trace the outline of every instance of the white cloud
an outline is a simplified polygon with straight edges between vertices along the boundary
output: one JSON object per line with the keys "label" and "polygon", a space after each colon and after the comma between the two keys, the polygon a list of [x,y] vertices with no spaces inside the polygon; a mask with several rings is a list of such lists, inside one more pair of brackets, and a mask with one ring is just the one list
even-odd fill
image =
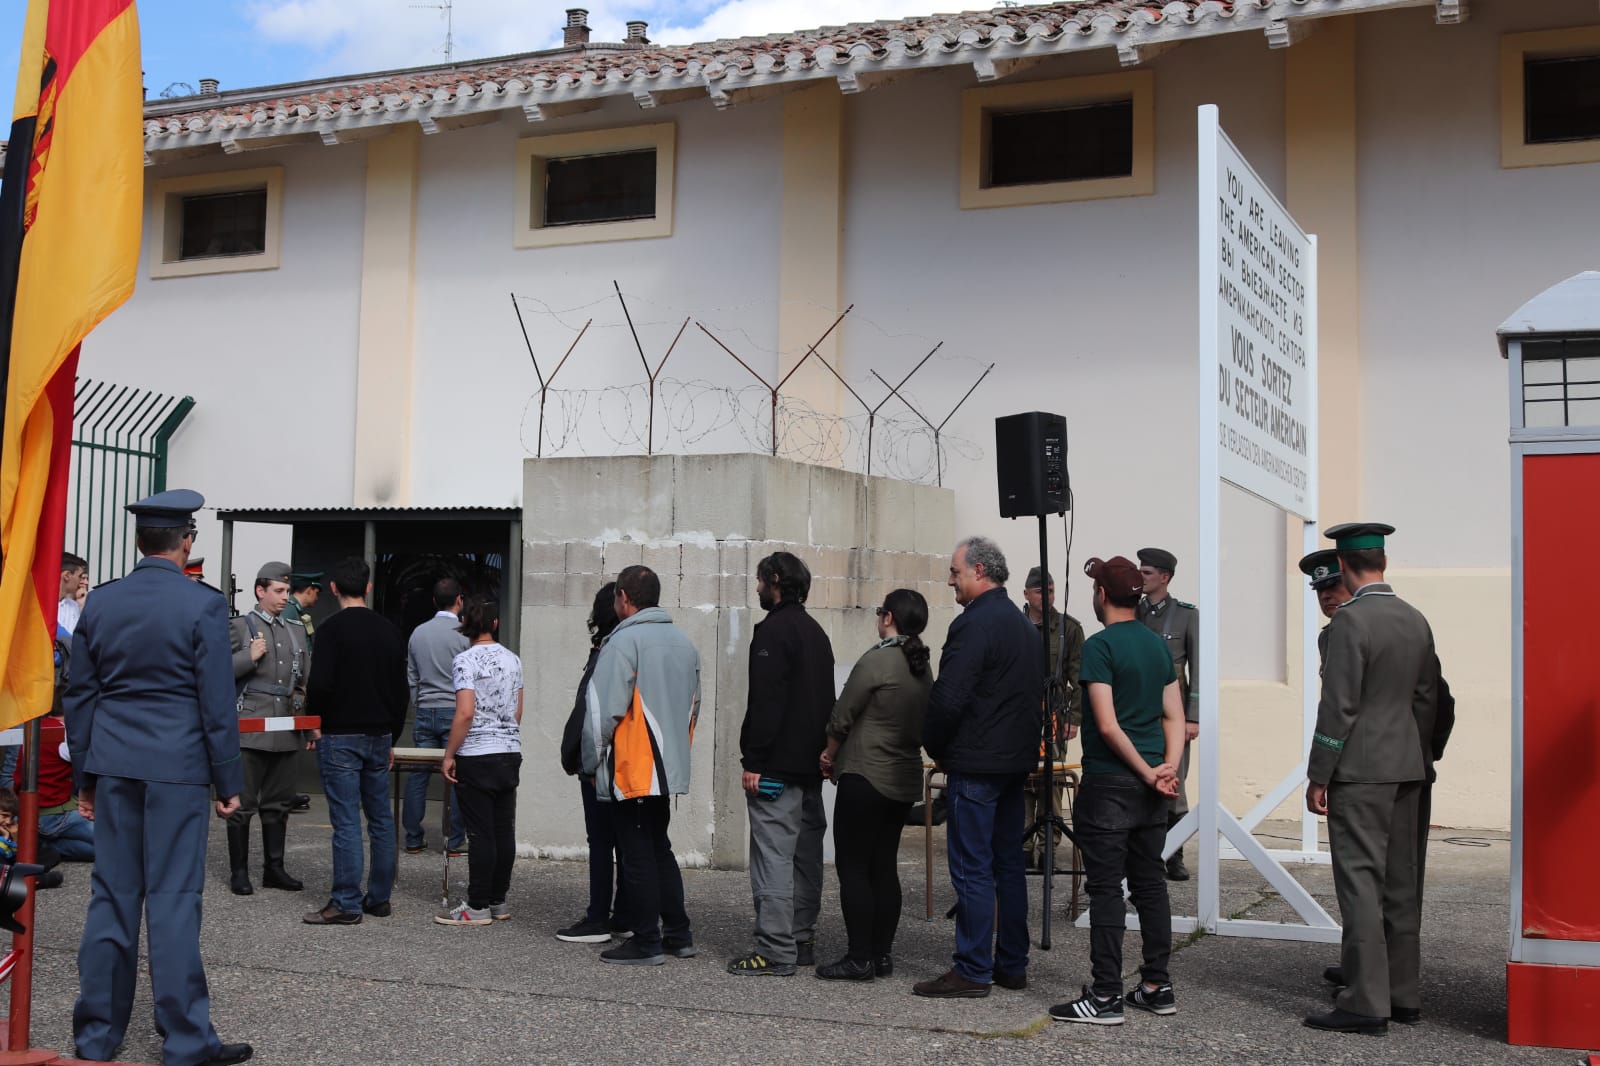
{"label": "white cloud", "polygon": [[[679,0],[675,3],[616,0],[535,0],[455,0],[453,15],[455,58],[465,60],[559,47],[567,6],[587,6],[594,40],[622,40],[628,19],[649,21],[651,39],[659,43],[680,44],[930,13],[935,9],[983,4],[942,4],[935,0],[918,5],[915,0]],[[445,21],[438,0],[252,0],[247,15],[255,31],[271,43],[306,49],[305,77],[324,77],[444,62]]]}

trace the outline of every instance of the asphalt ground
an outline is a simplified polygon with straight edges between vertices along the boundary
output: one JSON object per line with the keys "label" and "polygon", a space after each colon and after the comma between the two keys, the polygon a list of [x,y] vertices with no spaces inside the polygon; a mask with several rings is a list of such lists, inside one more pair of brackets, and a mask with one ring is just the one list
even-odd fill
{"label": "asphalt ground", "polygon": [[[1040,879],[1030,876],[1032,951],[1026,991],[994,990],[986,999],[942,1001],[914,997],[910,985],[949,968],[954,924],[942,917],[954,898],[943,870],[943,830],[936,830],[935,920],[925,921],[921,830],[907,830],[900,857],[905,898],[892,978],[862,984],[818,981],[807,969],[790,978],[729,976],[724,964],[748,948],[752,914],[745,872],[686,869],[684,881],[699,956],[658,967],[617,967],[598,962],[599,946],[557,942],[553,930],[582,916],[587,896],[586,864],[521,858],[512,877],[513,920],[486,927],[437,926],[443,855],[401,856],[392,917],[336,928],[306,926],[300,916],[325,902],[331,864],[327,818],[318,796],[311,812],[293,816],[287,867],[308,884],[301,894],[261,890],[258,836],[254,842],[256,895],[238,898],[228,893],[224,828],[212,827],[203,939],[214,1021],[224,1040],[251,1042],[262,1065],[436,1062],[502,1063],[615,1062],[752,1064],[834,1062],[1262,1063],[1577,1063],[1578,1052],[1508,1047],[1504,1042],[1509,840],[1500,832],[1434,830],[1430,852],[1424,930],[1424,1022],[1372,1038],[1306,1030],[1300,1019],[1330,1003],[1319,973],[1338,958],[1332,945],[1214,936],[1178,938],[1172,966],[1180,1013],[1162,1018],[1130,1009],[1125,1026],[1109,1028],[1053,1023],[1046,1009],[1077,994],[1088,975],[1087,933],[1066,921],[1067,880],[1058,877],[1052,951],[1038,950]],[[70,1016],[77,985],[75,957],[89,891],[88,867],[66,865],[66,886],[40,895],[32,1044],[71,1052]],[[1222,913],[1276,921],[1288,910],[1247,863],[1223,863]],[[122,1061],[159,1063],[147,978],[142,974]],[[830,869],[819,931],[818,959],[830,961],[843,953],[845,937]],[[1329,868],[1324,865],[1292,868],[1331,913],[1336,913]],[[1192,882],[1171,885],[1175,913],[1193,913]],[[1298,827],[1266,825],[1269,846],[1286,846]],[[1130,931],[1127,949],[1130,984],[1138,956],[1138,934]],[[455,892],[465,890],[465,860],[450,869]]]}

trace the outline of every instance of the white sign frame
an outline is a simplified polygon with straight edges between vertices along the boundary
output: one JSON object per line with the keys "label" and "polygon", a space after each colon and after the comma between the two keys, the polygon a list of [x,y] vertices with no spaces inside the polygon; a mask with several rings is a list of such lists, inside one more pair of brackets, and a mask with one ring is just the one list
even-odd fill
{"label": "white sign frame", "polygon": [[[1200,575],[1199,597],[1208,610],[1199,632],[1199,802],[1169,831],[1162,856],[1171,856],[1192,836],[1199,833],[1198,914],[1172,917],[1173,931],[1338,944],[1343,930],[1324,908],[1283,866],[1282,862],[1325,863],[1330,857],[1319,848],[1318,818],[1303,810],[1301,849],[1266,849],[1250,831],[1304,784],[1320,689],[1320,658],[1316,644],[1321,612],[1314,593],[1306,588],[1302,602],[1302,740],[1297,765],[1240,820],[1220,802],[1218,633],[1220,617],[1220,497],[1223,480],[1303,520],[1302,551],[1308,554],[1318,546],[1317,252],[1316,237],[1305,234],[1221,129],[1216,105],[1201,105],[1198,115],[1199,342],[1198,346]],[[1219,308],[1221,199],[1227,180],[1218,165],[1225,161],[1250,182],[1246,196],[1255,195],[1264,214],[1268,211],[1303,238],[1305,300],[1303,394],[1301,408],[1307,448],[1300,493],[1286,496],[1258,479],[1224,468],[1219,370],[1225,349]],[[1224,918],[1220,914],[1219,861],[1223,858],[1248,860],[1306,924]],[[1138,928],[1137,916],[1127,916],[1129,928]],[[1239,485],[1229,472],[1251,483]],[[1076,923],[1088,926],[1087,912]]]}

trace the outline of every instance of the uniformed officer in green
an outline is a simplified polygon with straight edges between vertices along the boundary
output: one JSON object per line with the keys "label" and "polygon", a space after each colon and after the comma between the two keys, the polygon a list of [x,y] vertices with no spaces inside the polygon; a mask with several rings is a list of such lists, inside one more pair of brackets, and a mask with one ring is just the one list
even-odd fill
{"label": "uniformed officer in green", "polygon": [[1428,769],[1423,738],[1432,738],[1437,710],[1438,667],[1431,630],[1422,613],[1401,600],[1383,579],[1387,561],[1383,545],[1394,527],[1376,523],[1351,523],[1331,527],[1325,534],[1334,540],[1350,601],[1336,611],[1330,624],[1316,729],[1308,759],[1307,809],[1328,819],[1332,867],[1342,922],[1341,975],[1347,984],[1337,995],[1333,1011],[1307,1016],[1305,1025],[1331,1031],[1373,1033],[1386,1031],[1389,1019],[1412,1024],[1420,1019],[1420,901],[1417,862],[1419,804]]}
{"label": "uniformed officer in green", "polygon": [[[1050,615],[1047,659],[1050,665],[1046,678],[1047,721],[1052,740],[1050,748],[1053,762],[1066,759],[1069,741],[1076,737],[1082,718],[1080,674],[1082,652],[1085,638],[1081,624],[1072,616],[1056,609],[1054,579],[1039,566],[1030,569],[1024,584],[1025,613],[1037,629],[1044,630],[1046,609]],[[1027,824],[1032,827],[1048,816],[1062,817],[1065,810],[1065,785],[1054,787],[1054,806],[1047,805],[1039,787],[1032,788],[1027,799]],[[1043,829],[1028,834],[1023,844],[1030,867],[1043,867]],[[1041,739],[1041,759],[1044,754],[1044,745]]]}
{"label": "uniformed officer in green", "polygon": [[323,572],[291,572],[289,576],[290,596],[284,610],[285,620],[302,624],[309,649],[314,649],[314,626],[311,616],[311,611],[317,603],[322,585]]}
{"label": "uniformed officer in green", "polygon": [[[285,605],[290,599],[288,565],[271,561],[260,568],[253,587],[258,601],[251,611],[230,620],[230,643],[239,717],[291,717],[303,712],[311,655],[302,625],[286,618]],[[241,808],[227,819],[231,890],[240,896],[253,893],[248,870],[250,817],[260,812],[263,845],[263,887],[300,892],[303,883],[287,873],[284,867],[288,813],[295,800],[296,754],[315,745],[316,731],[277,731],[240,734],[244,779]]]}
{"label": "uniformed officer in green", "polygon": [[[1321,549],[1306,555],[1299,560],[1299,569],[1308,577],[1310,587],[1316,594],[1320,608],[1325,618],[1331,620],[1338,608],[1351,599],[1350,591],[1345,588],[1336,549]],[[1329,628],[1325,626],[1318,634],[1319,663],[1325,662]]]}
{"label": "uniformed officer in green", "polygon": [[[1190,760],[1190,744],[1199,734],[1198,680],[1195,675],[1198,653],[1199,613],[1195,605],[1176,600],[1169,595],[1168,587],[1176,568],[1176,555],[1164,549],[1144,548],[1137,552],[1145,591],[1137,610],[1137,618],[1163,638],[1177,673],[1185,716],[1185,743],[1178,771],[1179,792],[1168,815],[1169,830],[1189,811],[1186,783]],[[1168,880],[1183,881],[1190,878],[1180,848],[1167,860],[1166,868]]]}

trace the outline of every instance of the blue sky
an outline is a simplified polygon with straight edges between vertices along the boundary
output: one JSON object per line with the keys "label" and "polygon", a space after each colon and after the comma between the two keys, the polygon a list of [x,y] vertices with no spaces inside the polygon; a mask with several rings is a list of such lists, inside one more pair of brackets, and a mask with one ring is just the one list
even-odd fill
{"label": "blue sky", "polygon": [[[138,0],[147,88],[152,100],[179,82],[196,88],[201,77],[216,77],[225,90],[442,62],[446,23],[438,0]],[[652,41],[680,43],[986,6],[982,0],[951,3],[938,0],[587,0],[453,0],[455,56],[459,61],[558,46],[567,6],[587,6],[595,40],[621,40],[627,19],[649,21]],[[25,7],[24,0],[0,4],[0,91],[10,113]]]}

